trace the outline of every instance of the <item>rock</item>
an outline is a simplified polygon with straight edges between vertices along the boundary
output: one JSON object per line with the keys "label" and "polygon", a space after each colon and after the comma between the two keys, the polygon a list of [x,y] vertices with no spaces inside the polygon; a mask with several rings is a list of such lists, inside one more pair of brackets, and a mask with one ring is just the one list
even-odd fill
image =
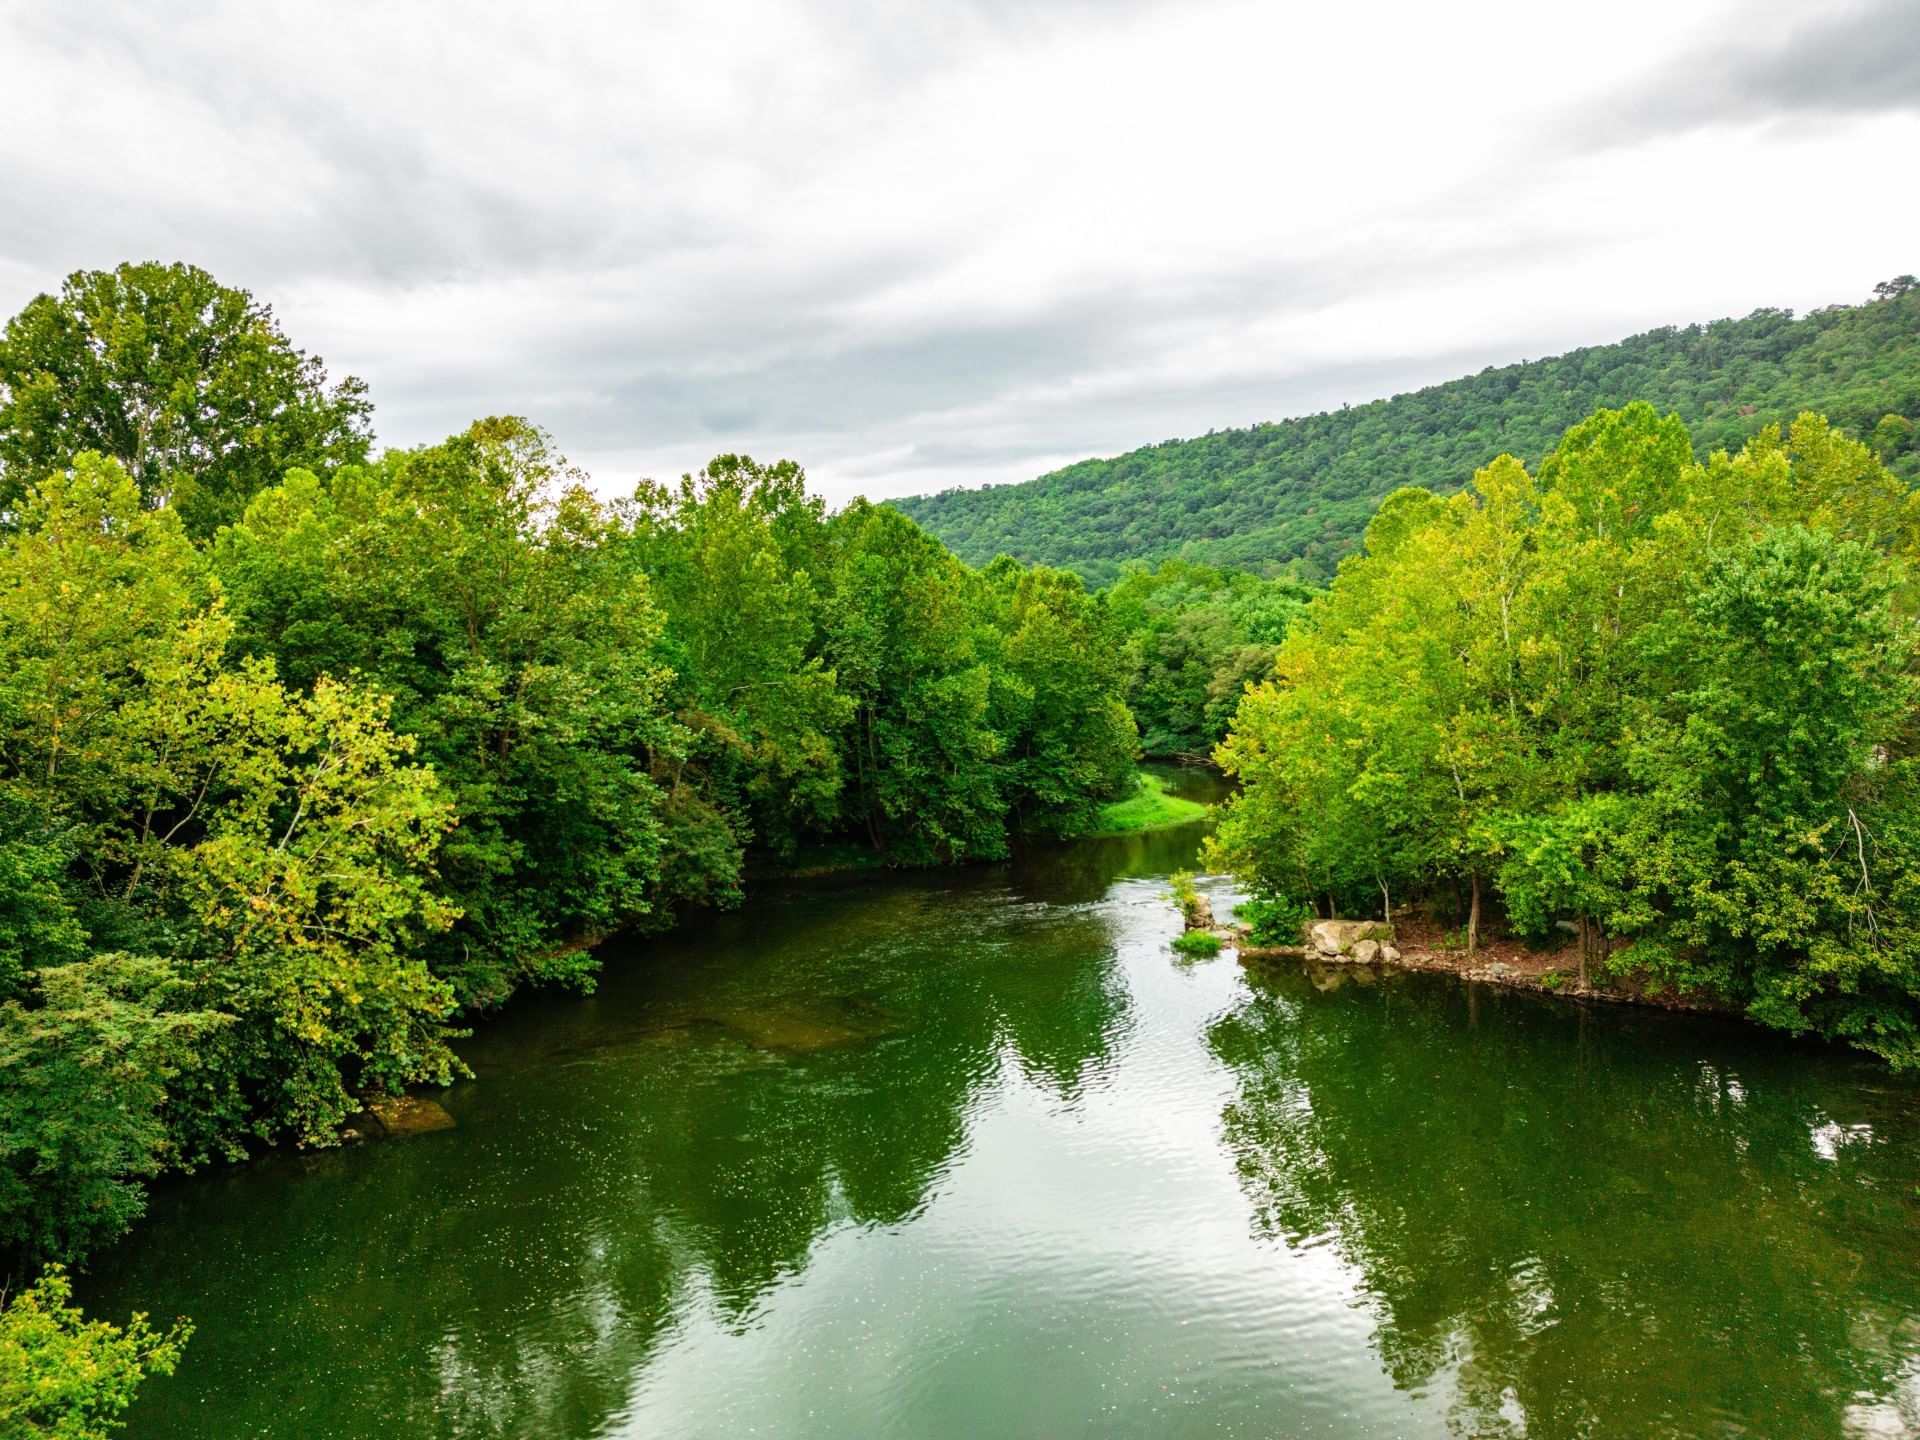
{"label": "rock", "polygon": [[1363,942],[1390,943],[1394,938],[1393,926],[1385,922],[1346,920],[1321,920],[1309,926],[1309,937],[1317,951],[1329,957],[1347,958],[1353,955],[1355,946]]}
{"label": "rock", "polygon": [[1204,895],[1197,895],[1186,910],[1185,919],[1185,928],[1189,931],[1212,930],[1215,924],[1210,898]]}
{"label": "rock", "polygon": [[1365,939],[1354,944],[1351,957],[1357,964],[1368,965],[1374,963],[1380,956],[1382,947],[1379,942],[1372,939]]}
{"label": "rock", "polygon": [[1511,967],[1504,962],[1495,961],[1488,968],[1488,974],[1495,979],[1501,979],[1507,977],[1511,972]]}
{"label": "rock", "polygon": [[411,1096],[402,1096],[373,1101],[358,1123],[384,1138],[403,1138],[455,1128],[456,1121],[443,1106],[434,1100]]}
{"label": "rock", "polygon": [[1389,942],[1381,946],[1380,957],[1383,962],[1389,964],[1396,964],[1402,959],[1402,952]]}

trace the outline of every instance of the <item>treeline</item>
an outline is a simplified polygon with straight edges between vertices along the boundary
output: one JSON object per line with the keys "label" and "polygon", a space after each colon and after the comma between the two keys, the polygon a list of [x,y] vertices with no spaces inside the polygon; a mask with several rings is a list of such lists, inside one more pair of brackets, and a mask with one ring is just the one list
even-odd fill
{"label": "treeline", "polygon": [[17,1263],[75,1258],[138,1213],[143,1177],[285,1140],[328,1144],[365,1095],[453,1078],[458,1018],[531,982],[589,983],[595,942],[619,929],[667,924],[679,907],[736,901],[749,857],[790,864],[816,845],[856,846],[893,865],[998,857],[1019,837],[1071,834],[1132,783],[1137,734],[1124,702],[1125,643],[1109,610],[1072,575],[1003,562],[972,570],[897,511],[857,502],[829,516],[796,466],[722,456],[700,474],[611,503],[595,496],[525,421],[488,419],[441,444],[373,457],[364,390],[292,348],[265,307],[185,266],[138,265],[75,278],[16,317],[0,340],[0,1073],[0,1254]]}
{"label": "treeline", "polygon": [[1141,749],[1152,756],[1203,761],[1221,739],[1247,685],[1270,675],[1280,644],[1315,592],[1288,579],[1263,580],[1246,572],[1225,571],[1176,559],[1151,567],[1137,560],[1122,565],[1119,579],[1100,593],[1126,637],[1127,700],[1140,732]]}
{"label": "treeline", "polygon": [[1297,907],[1366,915],[1422,898],[1465,927],[1469,949],[1492,918],[1536,942],[1573,930],[1583,979],[1628,974],[1644,984],[1712,995],[1770,1026],[1843,1039],[1906,1067],[1920,1062],[1920,752],[1916,746],[1915,546],[1920,545],[1920,499],[1864,445],[1810,413],[1701,462],[1680,419],[1639,404],[1598,413],[1569,431],[1535,472],[1503,455],[1452,498],[1408,488],[1387,497],[1356,554],[1283,645],[1275,675],[1243,700],[1219,759],[1244,785],[1227,807],[1214,852],[1263,891],[1273,922]]}
{"label": "treeline", "polygon": [[1621,342],[1503,367],[1385,400],[1292,420],[1145,447],[1115,458],[1087,460],[1027,483],[942,493],[894,502],[971,562],[1006,553],[1030,562],[1070,567],[1098,586],[1112,582],[1124,560],[1179,557],[1212,565],[1323,582],[1357,542],[1378,502],[1398,487],[1415,486],[1447,494],[1463,486],[1488,457],[1505,452],[1537,465],[1566,430],[1597,409],[1643,400],[1689,425],[1699,459],[1720,448],[1735,452],[1767,427],[1813,409],[1869,443],[1886,465],[1909,482],[1920,481],[1920,286],[1905,276],[1879,285],[1870,304],[1822,309],[1796,320],[1789,310],[1761,310],[1742,319],[1659,329]]}

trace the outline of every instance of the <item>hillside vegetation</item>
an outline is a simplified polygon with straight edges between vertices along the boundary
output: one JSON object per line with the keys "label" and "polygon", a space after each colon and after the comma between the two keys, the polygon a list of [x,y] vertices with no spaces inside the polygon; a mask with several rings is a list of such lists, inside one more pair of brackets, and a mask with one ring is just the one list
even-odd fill
{"label": "hillside vegetation", "polygon": [[1914,422],[1920,418],[1920,291],[1910,275],[1875,287],[1878,299],[1856,307],[1835,306],[1795,319],[1789,310],[1762,309],[1742,319],[1659,329],[1619,342],[1495,369],[1385,400],[1311,416],[1148,446],[1115,458],[1088,460],[1021,484],[903,499],[894,503],[972,564],[1000,555],[1077,570],[1095,586],[1114,580],[1122,560],[1177,556],[1213,565],[1324,580],[1357,542],[1380,499],[1406,485],[1449,494],[1462,488],[1478,468],[1504,452],[1538,465],[1566,431],[1597,409],[1638,400],[1681,417],[1702,459],[1717,449],[1736,451],[1765,428],[1810,409],[1873,446],[1890,469],[1908,481],[1920,477]]}

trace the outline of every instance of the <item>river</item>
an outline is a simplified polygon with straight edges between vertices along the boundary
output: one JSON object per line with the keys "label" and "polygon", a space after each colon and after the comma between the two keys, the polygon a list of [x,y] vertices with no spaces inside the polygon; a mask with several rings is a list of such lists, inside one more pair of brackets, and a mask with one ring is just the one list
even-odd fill
{"label": "river", "polygon": [[1197,830],[1060,846],[1005,866],[808,882],[758,893],[743,911],[611,952],[595,996],[534,995],[483,1021],[462,1049],[480,1077],[441,1096],[456,1129],[320,1154],[288,1155],[162,1185],[134,1235],[98,1258],[81,1287],[91,1312],[192,1316],[199,1327],[176,1378],[150,1381],[131,1417],[138,1440],[262,1437],[936,1437],[1869,1436],[1920,1434],[1920,1088],[1868,1060],[1710,1021],[1505,994],[1442,977],[1181,961],[1164,876],[1194,859]]}

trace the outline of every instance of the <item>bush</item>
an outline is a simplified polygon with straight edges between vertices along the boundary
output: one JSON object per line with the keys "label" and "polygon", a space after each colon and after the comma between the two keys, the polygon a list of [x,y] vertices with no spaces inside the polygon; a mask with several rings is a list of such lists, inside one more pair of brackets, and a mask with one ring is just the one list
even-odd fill
{"label": "bush", "polygon": [[1171,942],[1173,950],[1190,957],[1204,957],[1216,955],[1221,947],[1221,941],[1213,933],[1203,930],[1185,931]]}
{"label": "bush", "polygon": [[100,1321],[87,1321],[71,1301],[70,1285],[59,1267],[53,1267],[34,1285],[13,1297],[0,1311],[0,1435],[8,1437],[58,1437],[62,1440],[102,1440],[123,1428],[121,1417],[146,1374],[171,1374],[192,1328],[182,1321],[164,1332],[153,1329],[143,1314],[135,1314],[124,1328]]}
{"label": "bush", "polygon": [[1304,927],[1315,918],[1313,910],[1302,902],[1281,898],[1255,898],[1243,902],[1235,908],[1235,917],[1247,926],[1249,942],[1258,946],[1272,946],[1298,943]]}

